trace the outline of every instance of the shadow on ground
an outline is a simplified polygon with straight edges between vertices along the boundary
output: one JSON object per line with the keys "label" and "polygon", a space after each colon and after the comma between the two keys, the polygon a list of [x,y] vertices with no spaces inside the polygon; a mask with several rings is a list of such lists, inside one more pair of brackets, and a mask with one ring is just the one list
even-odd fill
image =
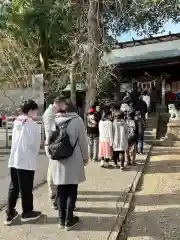
{"label": "shadow on ground", "polygon": [[[111,221],[114,221],[114,217],[103,216],[99,217],[93,216],[84,216],[86,215],[80,217],[81,221],[80,223],[74,230],[79,231],[83,229],[83,231],[105,231],[109,232],[109,224],[113,222]],[[41,225],[41,226],[45,224],[48,225],[57,225],[58,223],[58,218],[56,217],[47,217],[46,215],[42,215],[40,219],[39,220],[26,223],[21,223],[20,219],[15,219],[17,220],[13,222],[13,227],[18,226],[27,225],[31,224],[32,225]],[[105,209],[104,211],[106,211]],[[107,214],[109,214],[108,212]]]}

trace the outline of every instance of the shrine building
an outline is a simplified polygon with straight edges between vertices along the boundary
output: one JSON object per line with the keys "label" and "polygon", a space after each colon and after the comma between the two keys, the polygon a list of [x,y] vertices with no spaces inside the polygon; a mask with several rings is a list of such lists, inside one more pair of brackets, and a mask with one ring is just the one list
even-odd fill
{"label": "shrine building", "polygon": [[180,33],[175,34],[171,34],[163,36],[140,40],[135,40],[116,44],[110,53],[106,53],[103,58],[103,62],[104,62],[106,66],[109,65],[113,66],[112,82],[111,87],[111,92],[116,94],[120,98],[122,92],[127,91],[131,91],[135,86],[143,90],[147,89],[148,90],[154,86],[155,87],[159,97],[158,101],[160,108],[165,109],[169,103],[174,103],[177,107],[180,106]]}

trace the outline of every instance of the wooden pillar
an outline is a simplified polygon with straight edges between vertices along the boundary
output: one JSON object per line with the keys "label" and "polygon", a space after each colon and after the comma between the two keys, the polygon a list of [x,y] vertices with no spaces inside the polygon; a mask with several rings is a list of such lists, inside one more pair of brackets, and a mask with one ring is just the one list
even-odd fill
{"label": "wooden pillar", "polygon": [[167,108],[166,107],[165,100],[165,79],[163,75],[162,80],[162,100],[161,104],[163,109]]}

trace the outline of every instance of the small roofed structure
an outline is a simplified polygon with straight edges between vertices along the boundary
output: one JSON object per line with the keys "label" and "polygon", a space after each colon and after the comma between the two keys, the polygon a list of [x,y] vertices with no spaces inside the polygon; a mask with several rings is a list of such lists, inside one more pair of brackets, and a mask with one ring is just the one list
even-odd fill
{"label": "small roofed structure", "polygon": [[[86,92],[88,88],[86,84],[82,82],[78,83],[76,83],[76,92]],[[64,90],[63,88],[63,92],[70,92],[71,90],[71,86],[69,83]]]}
{"label": "small roofed structure", "polygon": [[[76,103],[79,115],[83,118],[84,116],[85,106],[85,102],[86,92],[88,88],[88,87],[85,83],[81,82],[77,82],[76,85]],[[71,86],[69,83],[64,90],[63,88],[63,91],[62,91],[65,96],[70,97],[71,87]]]}

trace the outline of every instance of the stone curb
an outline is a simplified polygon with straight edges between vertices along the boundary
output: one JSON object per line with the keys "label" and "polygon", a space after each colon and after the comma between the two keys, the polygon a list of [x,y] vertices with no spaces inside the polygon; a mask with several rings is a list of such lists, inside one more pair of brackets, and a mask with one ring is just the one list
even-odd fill
{"label": "stone curb", "polygon": [[120,209],[116,219],[116,221],[107,238],[107,240],[121,240],[120,235],[122,231],[123,227],[124,224],[127,218],[132,202],[138,185],[139,185],[140,181],[142,178],[145,168],[147,165],[149,158],[152,146],[150,146],[150,147],[145,160],[143,164],[139,165],[136,176],[135,177],[129,189],[128,194],[123,205]]}

